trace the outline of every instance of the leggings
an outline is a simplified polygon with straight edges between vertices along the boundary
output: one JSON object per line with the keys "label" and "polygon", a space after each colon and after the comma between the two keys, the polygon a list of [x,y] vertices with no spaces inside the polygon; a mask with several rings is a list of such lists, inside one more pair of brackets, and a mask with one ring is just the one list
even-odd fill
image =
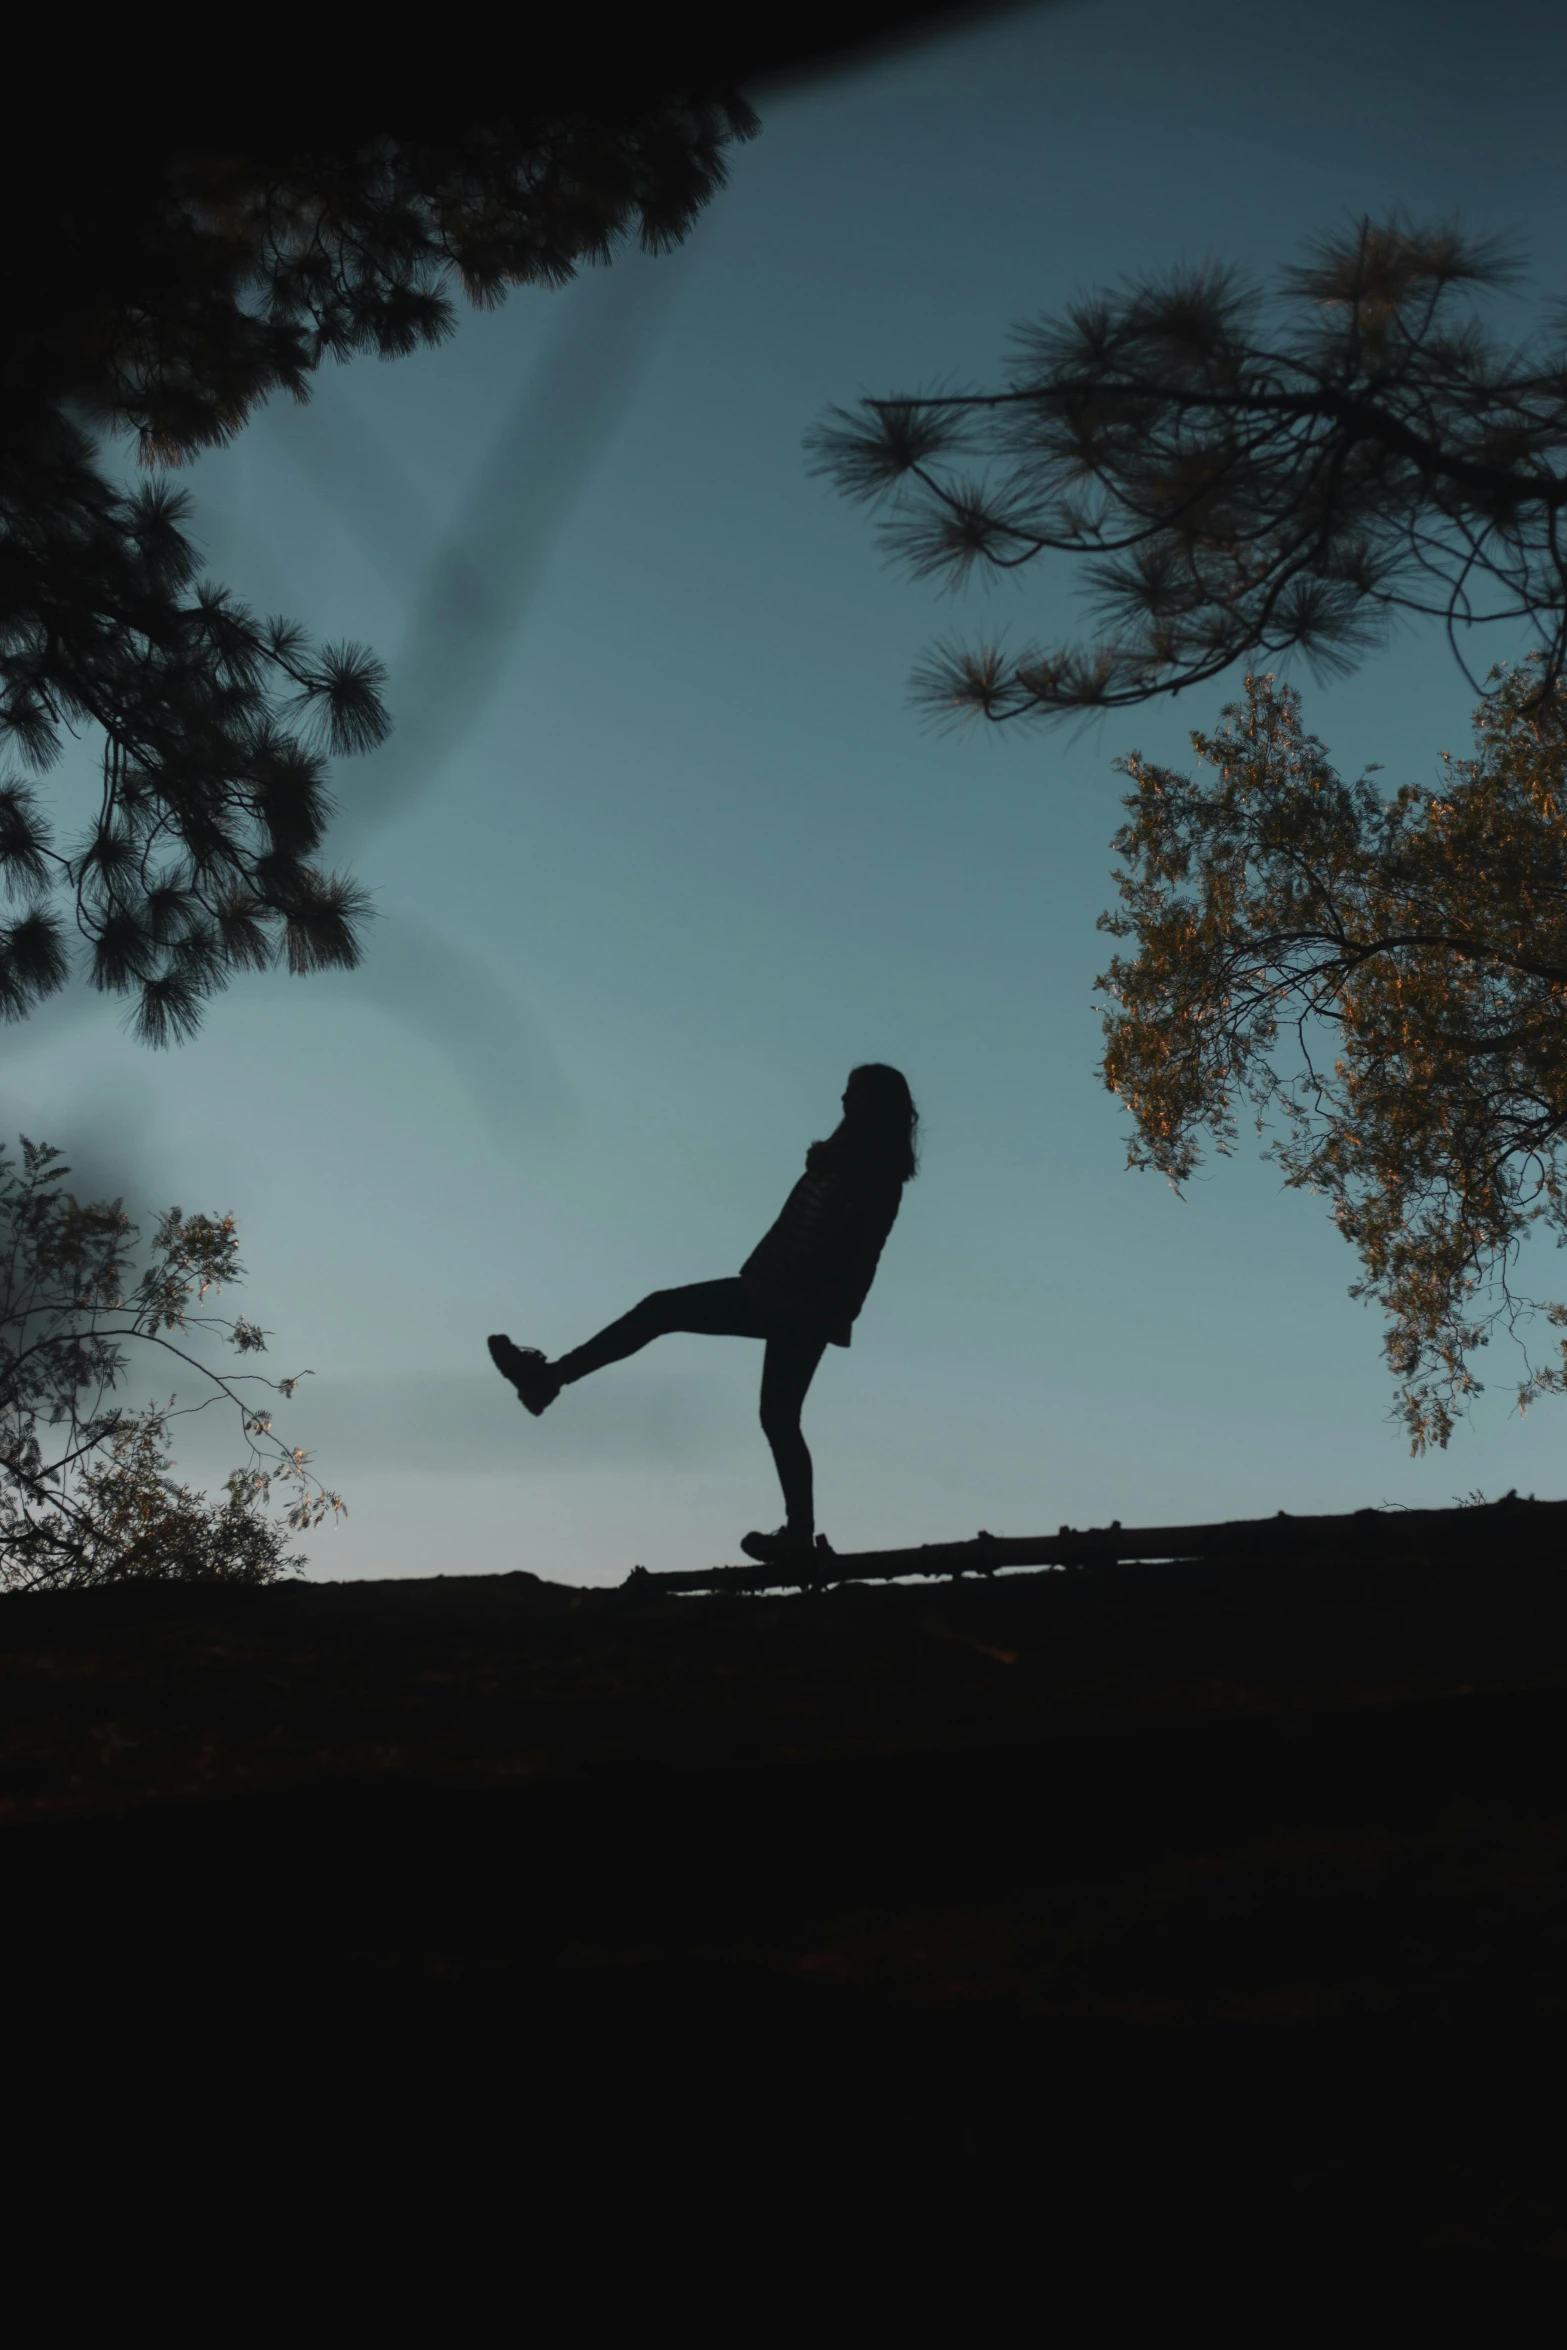
{"label": "leggings", "polygon": [[571,1383],[636,1352],[660,1335],[678,1332],[751,1337],[766,1341],[759,1414],[781,1483],[790,1531],[808,1535],[815,1532],[812,1461],[800,1428],[800,1409],[830,1336],[819,1319],[762,1297],[738,1276],[654,1292],[627,1313],[551,1366],[562,1383]]}

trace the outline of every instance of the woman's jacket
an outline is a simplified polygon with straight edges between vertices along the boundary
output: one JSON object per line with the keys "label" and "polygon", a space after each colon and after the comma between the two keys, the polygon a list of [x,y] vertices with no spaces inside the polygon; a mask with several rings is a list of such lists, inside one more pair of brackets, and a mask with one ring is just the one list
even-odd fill
{"label": "woman's jacket", "polygon": [[852,1324],[861,1310],[901,1202],[903,1179],[882,1161],[853,1156],[837,1141],[814,1143],[807,1155],[806,1170],[789,1195],[779,1216],[741,1268],[741,1277],[762,1293],[827,1323],[832,1344],[849,1346]]}

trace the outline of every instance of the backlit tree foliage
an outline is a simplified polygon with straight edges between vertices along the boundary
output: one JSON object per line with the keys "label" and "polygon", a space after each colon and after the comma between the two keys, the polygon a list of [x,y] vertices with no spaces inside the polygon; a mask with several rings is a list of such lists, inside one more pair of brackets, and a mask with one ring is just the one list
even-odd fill
{"label": "backlit tree foliage", "polygon": [[910,573],[959,587],[977,573],[1015,573],[1050,553],[1077,557],[1098,637],[1085,647],[940,646],[916,673],[915,697],[938,716],[1006,721],[1123,706],[1196,685],[1243,659],[1255,666],[1299,652],[1318,675],[1350,668],[1401,614],[1439,619],[1460,662],[1489,626],[1470,684],[1530,632],[1545,656],[1538,682],[1552,689],[1567,660],[1567,334],[1560,310],[1534,341],[1516,346],[1485,331],[1474,299],[1514,274],[1499,249],[1451,230],[1418,230],[1397,219],[1324,239],[1269,297],[1216,263],[1096,297],[1015,333],[1008,379],[1000,390],[869,399],[831,413],[809,438],[816,466],[848,497],[883,509],[882,544]]}
{"label": "backlit tree foliage", "polygon": [[[1203,1137],[1232,1150],[1237,1100],[1246,1097],[1289,1184],[1323,1194],[1364,1269],[1351,1294],[1378,1299],[1389,1317],[1385,1349],[1413,1450],[1447,1443],[1456,1413],[1479,1387],[1471,1359],[1499,1327],[1516,1337],[1531,1312],[1567,1330],[1567,1306],[1522,1295],[1514,1283],[1521,1245],[1534,1227],[1567,1241],[1567,687],[1542,685],[1543,661],[1491,673],[1470,759],[1445,758],[1441,782],[1383,794],[1366,778],[1346,784],[1301,724],[1299,695],[1270,678],[1247,678],[1245,703],[1229,705],[1216,733],[1191,737],[1211,779],[1193,778],[1131,756],[1117,764],[1135,783],[1117,840],[1119,905],[1099,926],[1130,945],[1097,983],[1109,998],[1103,1076],[1134,1116],[1129,1162],[1183,1183],[1198,1163]],[[1522,1364],[1519,1405],[1567,1388],[1567,1340],[1554,1361]]]}
{"label": "backlit tree foliage", "polygon": [[[124,492],[97,465],[96,435],[131,432],[144,467],[165,468],[234,438],[257,403],[282,390],[302,402],[320,362],[370,350],[388,359],[446,339],[457,323],[449,280],[484,308],[523,284],[560,285],[635,235],[649,252],[675,246],[725,177],[725,147],[758,127],[739,97],[676,96],[607,105],[596,114],[514,119],[451,134],[144,160],[129,141],[116,202],[81,201],[67,173],[52,204],[17,225],[7,266],[5,348],[0,354],[0,884],[0,1018],[18,1019],[69,977],[74,929],[89,983],[134,998],[139,1035],[157,1045],[191,1033],[205,999],[235,971],[285,959],[295,971],[357,962],[362,893],[323,868],[328,756],[368,751],[388,733],[381,662],[351,643],[317,649],[285,618],[260,619],[200,572],[185,526],[190,504],[161,478]],[[59,841],[35,783],[80,730],[102,743],[101,791],[82,838]]]}
{"label": "backlit tree foliage", "polygon": [[[215,1370],[198,1352],[203,1333],[217,1332],[243,1357],[264,1352],[266,1334],[245,1317],[201,1312],[209,1294],[243,1278],[233,1218],[165,1212],[138,1272],[137,1231],[119,1200],[81,1203],[64,1186],[70,1171],[57,1149],[22,1138],[20,1165],[0,1148],[0,1591],[73,1588],[137,1578],[269,1583],[304,1561],[284,1548],[287,1536],[343,1512],[341,1497],[313,1483],[305,1451],[287,1446],[273,1433],[270,1410],[238,1389],[261,1385],[288,1400],[299,1381]],[[168,1423],[214,1401],[237,1414],[246,1459],[228,1477],[219,1502],[169,1477]],[[201,1403],[128,1409],[117,1399],[135,1363],[150,1364],[163,1376],[193,1374],[205,1392]],[[280,1520],[263,1513],[276,1481],[296,1490]]]}

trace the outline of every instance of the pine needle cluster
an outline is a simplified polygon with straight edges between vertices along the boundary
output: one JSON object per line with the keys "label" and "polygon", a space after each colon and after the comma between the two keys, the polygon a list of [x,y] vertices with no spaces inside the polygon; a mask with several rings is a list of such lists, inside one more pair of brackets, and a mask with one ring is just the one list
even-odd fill
{"label": "pine needle cluster", "polygon": [[1470,660],[1475,631],[1530,632],[1544,657],[1537,687],[1551,692],[1567,666],[1567,576],[1560,542],[1567,489],[1567,318],[1550,315],[1533,341],[1515,347],[1486,330],[1476,303],[1517,276],[1499,244],[1393,218],[1327,237],[1269,293],[1216,263],[1137,283],[1016,331],[1012,377],[1001,390],[873,398],[832,410],[808,437],[813,463],[849,499],[883,509],[882,545],[911,575],[958,588],[976,575],[1016,573],[1047,554],[1074,556],[1099,633],[1090,644],[1005,653],[998,642],[938,646],[915,674],[915,698],[938,718],[1004,721],[1096,712],[1187,689],[1244,659],[1255,666],[1301,654],[1317,677],[1347,671],[1404,615],[1436,618],[1477,693],[1493,659]]}

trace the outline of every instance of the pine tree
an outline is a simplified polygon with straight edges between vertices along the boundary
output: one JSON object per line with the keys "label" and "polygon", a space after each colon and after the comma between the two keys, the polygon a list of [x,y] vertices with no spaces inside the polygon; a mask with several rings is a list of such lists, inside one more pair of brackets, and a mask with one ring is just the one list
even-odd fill
{"label": "pine tree", "polygon": [[[649,253],[676,246],[726,176],[726,148],[758,127],[744,99],[699,90],[464,128],[347,135],[328,118],[235,153],[122,142],[108,166],[59,165],[58,205],[30,204],[32,231],[8,266],[0,382],[0,870],[11,912],[0,924],[0,1016],[17,1020],[70,977],[73,928],[90,985],[134,998],[136,1032],[153,1045],[190,1035],[208,997],[236,971],[285,960],[294,971],[355,964],[368,903],[353,881],[324,867],[328,758],[371,750],[388,732],[383,665],[362,645],[313,646],[291,621],[257,616],[200,571],[186,528],[191,506],[164,471],[232,439],[260,403],[281,390],[302,402],[321,361],[373,350],[385,359],[444,341],[455,328],[454,278],[473,305],[495,307],[514,286],[562,286],[586,261],[608,261],[633,234]],[[61,844],[36,782],[59,759],[65,730],[102,739],[102,792],[86,838]],[[150,481],[125,493],[100,468],[101,439],[131,433]]]}
{"label": "pine tree", "polygon": [[914,575],[958,586],[976,574],[1016,572],[1053,553],[1074,557],[1103,633],[1087,647],[939,646],[916,673],[915,697],[938,716],[999,721],[1095,712],[1189,689],[1243,659],[1256,666],[1300,652],[1318,676],[1352,668],[1401,615],[1438,618],[1477,693],[1492,660],[1467,654],[1477,629],[1506,656],[1525,648],[1494,633],[1531,631],[1543,656],[1536,687],[1549,694],[1567,666],[1567,578],[1559,544],[1567,496],[1567,327],[1559,311],[1532,342],[1514,348],[1485,331],[1474,298],[1509,282],[1516,270],[1496,244],[1392,220],[1323,239],[1302,265],[1284,273],[1275,303],[1229,268],[1211,265],[1140,283],[1016,330],[1010,379],[1001,390],[864,399],[855,410],[834,409],[809,437],[814,464],[845,496],[884,509],[883,544]]}

